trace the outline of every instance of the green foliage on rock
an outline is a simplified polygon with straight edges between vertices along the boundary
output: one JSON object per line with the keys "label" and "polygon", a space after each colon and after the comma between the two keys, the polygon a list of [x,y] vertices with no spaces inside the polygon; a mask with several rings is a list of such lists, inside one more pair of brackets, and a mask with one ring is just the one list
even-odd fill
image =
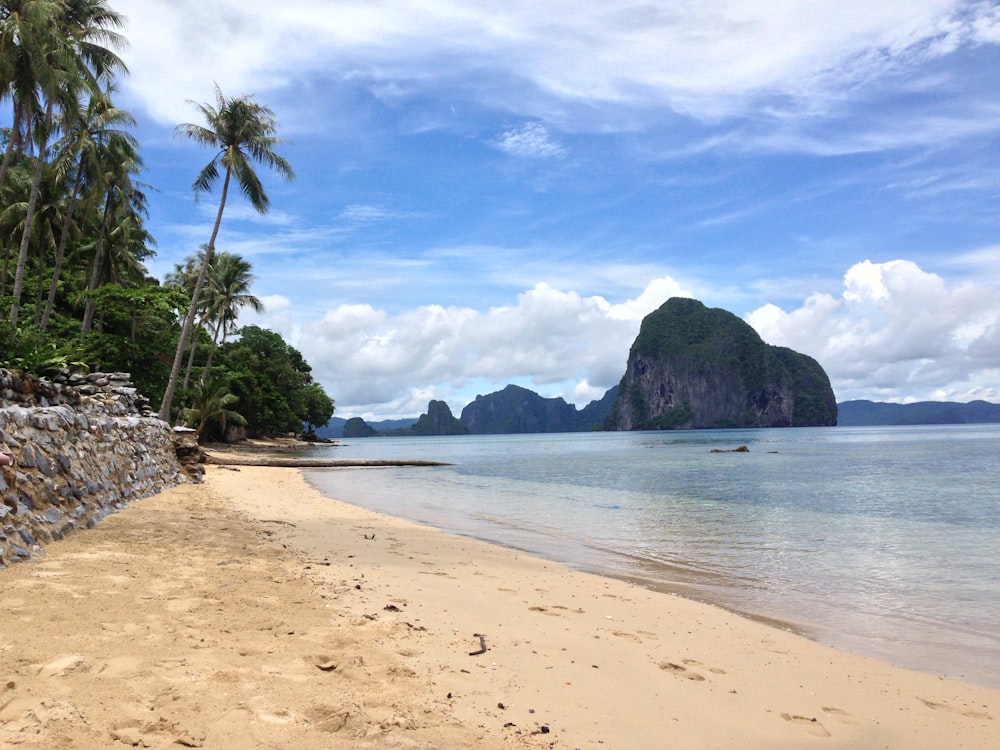
{"label": "green foliage on rock", "polygon": [[600,425],[610,409],[611,399],[606,396],[603,400],[593,402],[581,411],[561,398],[546,398],[526,388],[511,384],[500,391],[479,396],[462,410],[460,420],[471,434],[508,434],[589,431]]}
{"label": "green foliage on rock", "polygon": [[469,433],[467,427],[458,419],[454,417],[446,402],[435,400],[431,400],[428,405],[428,411],[420,416],[418,420],[410,429],[411,434],[419,436],[452,435],[464,435]]}
{"label": "green foliage on rock", "polygon": [[364,419],[360,417],[354,417],[347,420],[343,427],[343,437],[348,438],[355,438],[372,437],[379,435],[378,431],[366,423]]}
{"label": "green foliage on rock", "polygon": [[767,345],[749,325],[728,311],[708,307],[693,299],[673,298],[645,318],[629,355],[626,373],[619,386],[619,394],[605,424],[606,429],[623,430],[836,425],[837,408],[828,377],[817,361],[789,349]]}

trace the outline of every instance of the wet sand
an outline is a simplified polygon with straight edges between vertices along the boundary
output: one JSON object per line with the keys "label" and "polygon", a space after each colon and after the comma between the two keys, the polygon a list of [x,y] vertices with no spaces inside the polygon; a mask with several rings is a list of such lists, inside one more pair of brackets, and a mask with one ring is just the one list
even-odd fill
{"label": "wet sand", "polygon": [[0,572],[0,748],[204,747],[209,748],[545,748],[843,748],[994,748],[1000,746],[1000,691],[939,678],[835,650],[725,610],[607,578],[578,572],[520,553],[326,499],[293,468],[208,466],[205,484],[176,487],[51,546],[45,558]]}

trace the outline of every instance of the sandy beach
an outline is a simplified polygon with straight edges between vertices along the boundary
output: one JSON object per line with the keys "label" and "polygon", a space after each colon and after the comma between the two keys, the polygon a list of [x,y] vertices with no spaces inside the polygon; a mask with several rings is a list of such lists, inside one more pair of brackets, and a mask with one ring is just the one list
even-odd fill
{"label": "sandy beach", "polygon": [[710,606],[562,567],[527,555],[328,500],[311,487],[295,468],[208,466],[204,483],[170,489],[49,547],[45,558],[0,571],[0,748],[202,747],[207,748],[803,748],[1000,748],[1000,691],[894,668]]}

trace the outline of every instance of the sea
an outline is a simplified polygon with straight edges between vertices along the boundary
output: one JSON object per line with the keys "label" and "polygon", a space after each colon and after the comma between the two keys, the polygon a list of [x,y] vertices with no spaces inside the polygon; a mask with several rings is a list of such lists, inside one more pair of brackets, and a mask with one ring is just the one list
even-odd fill
{"label": "sea", "polygon": [[960,425],[593,433],[347,439],[321,450],[329,458],[445,461],[447,466],[307,470],[307,479],[328,497],[520,550],[579,569],[699,600],[802,633],[823,643],[902,666],[1000,689],[1000,425]]}

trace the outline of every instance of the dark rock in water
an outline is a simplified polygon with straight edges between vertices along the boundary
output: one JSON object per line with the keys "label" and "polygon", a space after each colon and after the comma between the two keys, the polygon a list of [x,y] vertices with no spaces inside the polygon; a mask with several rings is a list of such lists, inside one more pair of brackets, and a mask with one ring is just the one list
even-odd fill
{"label": "dark rock in water", "polygon": [[610,430],[772,427],[836,425],[837,404],[827,374],[814,359],[789,349],[767,345],[749,325],[725,309],[709,308],[693,299],[673,298],[645,318],[629,355],[626,373],[620,382],[617,398],[604,426]]}
{"label": "dark rock in water", "polygon": [[738,447],[733,449],[720,449],[716,448],[709,451],[712,453],[748,453],[749,449],[746,445],[742,445]]}

